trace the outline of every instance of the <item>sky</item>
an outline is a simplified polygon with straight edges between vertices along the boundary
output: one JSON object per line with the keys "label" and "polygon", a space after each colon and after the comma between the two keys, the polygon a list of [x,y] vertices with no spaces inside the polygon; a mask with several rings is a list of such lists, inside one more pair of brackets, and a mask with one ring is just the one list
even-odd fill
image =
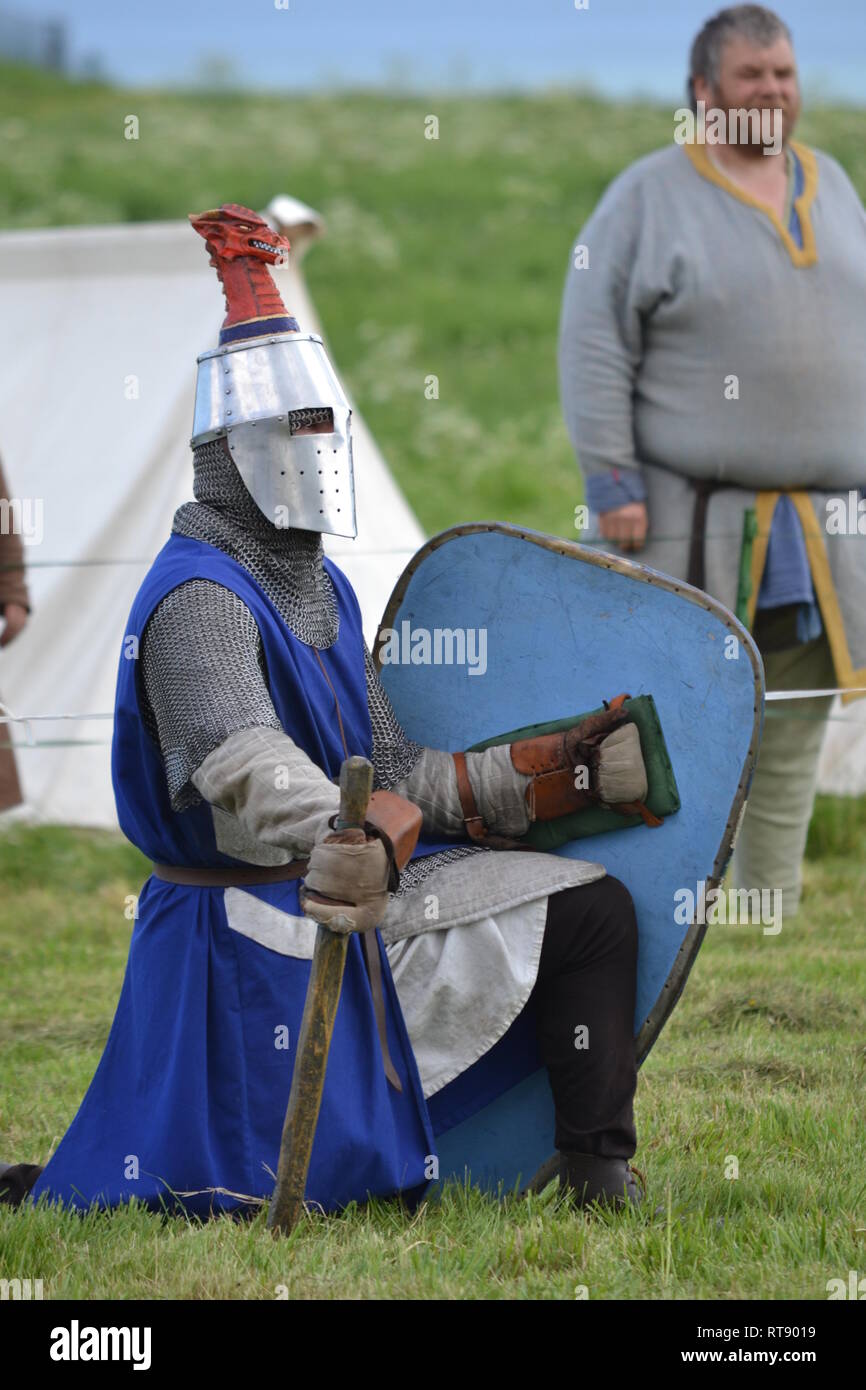
{"label": "sky", "polygon": [[[230,71],[240,85],[286,91],[359,86],[462,91],[588,85],[611,96],[645,95],[681,102],[688,48],[699,26],[722,5],[701,0],[0,0],[0,13],[65,19],[73,69],[95,55],[107,77],[128,85],[190,84],[206,69]],[[774,7],[792,30],[804,87],[809,93],[866,105],[866,0],[780,0]]]}

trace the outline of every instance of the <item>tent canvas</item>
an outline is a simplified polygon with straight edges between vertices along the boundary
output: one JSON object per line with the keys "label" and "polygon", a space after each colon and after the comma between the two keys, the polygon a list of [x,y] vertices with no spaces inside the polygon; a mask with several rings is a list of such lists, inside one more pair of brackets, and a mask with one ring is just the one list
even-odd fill
{"label": "tent canvas", "polygon": [[[29,501],[34,540],[24,540],[33,615],[23,635],[0,654],[0,699],[13,714],[44,716],[105,714],[113,709],[118,656],[128,610],[141,579],[169,533],[174,509],[192,496],[191,431],[197,354],[216,345],[224,308],[199,238],[182,222],[10,232],[0,235],[0,330],[4,348],[0,390],[0,449],[11,497]],[[26,804],[11,814],[45,822],[116,826],[109,762],[109,719],[39,719],[28,726],[0,724],[0,739],[13,741]],[[326,550],[347,573],[359,597],[369,642],[396,578],[425,537],[357,410],[353,416],[358,528],[356,540],[326,537]],[[324,229],[317,213],[291,197],[275,197],[265,214],[293,243],[289,268],[273,270],[285,301],[305,331],[323,332],[302,275],[301,257]]]}
{"label": "tent canvas", "polygon": [[[859,701],[844,707],[837,696],[833,704],[818,768],[818,791],[825,794],[856,796],[866,794],[866,706]],[[784,712],[796,714],[796,706],[791,710]]]}

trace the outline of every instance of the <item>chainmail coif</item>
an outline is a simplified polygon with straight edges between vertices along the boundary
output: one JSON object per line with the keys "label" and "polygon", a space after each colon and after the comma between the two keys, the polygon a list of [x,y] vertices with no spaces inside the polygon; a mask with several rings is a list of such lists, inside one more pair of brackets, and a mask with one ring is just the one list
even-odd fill
{"label": "chainmail coif", "polygon": [[[207,756],[235,731],[255,725],[281,728],[266,682],[261,641],[253,616],[238,597],[212,581],[191,580],[174,590],[157,606],[149,622],[142,651],[143,713],[146,726],[161,747],[172,805],[178,812],[202,800],[190,778]],[[263,588],[292,632],[304,643],[325,650],[338,639],[339,617],[336,596],[324,566],[321,534],[293,528],[278,528],[267,520],[246,488],[222,439],[194,449],[194,503],[183,504],[175,514],[172,531],[215,546],[239,562]],[[365,666],[375,788],[391,789],[411,773],[423,749],[403,731],[365,646]],[[413,861],[403,870],[397,897],[415,890],[439,867],[481,852],[478,846],[457,845]],[[185,652],[181,675],[175,675],[176,663],[164,653]]]}
{"label": "chainmail coif", "polygon": [[[210,580],[190,580],[173,591],[156,606],[147,626],[142,647],[142,710],[145,726],[161,747],[173,809],[180,811],[202,800],[190,779],[207,755],[235,731],[255,725],[281,728],[267,685],[261,641],[253,616],[237,596]],[[292,528],[280,529],[268,522],[251,497],[221,440],[194,450],[196,503],[186,503],[175,512],[174,532],[203,541],[232,556],[254,577],[296,637],[308,644],[325,650],[338,639],[339,619],[336,596],[324,566],[321,534]],[[365,646],[365,667],[375,787],[389,790],[412,772],[422,747],[406,737]]]}
{"label": "chainmail coif", "polygon": [[[265,517],[249,493],[222,439],[194,449],[194,492],[197,502],[182,505],[175,514],[173,530],[216,546],[236,559],[259,583],[293,633],[304,643],[324,650],[333,645],[340,631],[336,595],[323,564],[324,553],[321,534],[294,528],[277,528]],[[373,739],[374,786],[387,790],[409,775],[421,754],[421,746],[408,738],[399,723],[369,653],[365,650],[366,680]],[[250,706],[256,708],[257,703],[250,690]]]}
{"label": "chainmail coif", "polygon": [[339,615],[333,587],[323,565],[323,550],[321,534],[296,528],[279,528],[272,524],[261,511],[244,484],[222,438],[194,449],[194,495],[198,501],[182,505],[175,514],[172,531],[214,545],[237,560],[264,589],[292,632],[304,643],[325,650],[334,644],[339,634]]}

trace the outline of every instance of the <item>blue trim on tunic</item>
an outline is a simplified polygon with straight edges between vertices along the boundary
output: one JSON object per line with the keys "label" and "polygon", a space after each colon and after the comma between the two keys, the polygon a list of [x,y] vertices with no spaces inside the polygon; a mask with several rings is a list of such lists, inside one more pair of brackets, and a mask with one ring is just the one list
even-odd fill
{"label": "blue trim on tunic", "polygon": [[638,469],[615,468],[609,473],[593,475],[585,479],[586,499],[591,510],[596,513],[600,513],[618,508],[633,502],[641,502],[646,500],[646,490]]}
{"label": "blue trim on tunic", "polygon": [[793,161],[794,171],[794,180],[793,195],[791,205],[788,230],[792,238],[799,249],[803,249],[803,235],[799,215],[796,208],[796,202],[802,196],[805,186],[805,173],[801,162],[795,151],[789,145],[789,152]]}
{"label": "blue trim on tunic", "polygon": [[[802,525],[791,498],[783,494],[778,501],[772,521],[764,571],[756,605],[759,610],[797,604],[796,625],[796,640],[799,644],[821,636],[823,627],[813,585]],[[798,248],[803,248],[803,232],[795,203],[805,188],[805,176],[802,164],[794,150],[789,149],[794,168],[794,183],[788,230]]]}

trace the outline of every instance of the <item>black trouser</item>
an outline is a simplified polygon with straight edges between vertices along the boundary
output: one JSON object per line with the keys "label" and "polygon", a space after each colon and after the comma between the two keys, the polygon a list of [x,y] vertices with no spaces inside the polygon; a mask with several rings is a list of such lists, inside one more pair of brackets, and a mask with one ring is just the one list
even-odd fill
{"label": "black trouser", "polygon": [[636,985],[637,927],[632,899],[620,880],[607,876],[592,883],[565,890],[550,896],[537,980],[532,994],[537,1010],[537,1033],[540,1052],[549,1074],[555,1104],[556,1148],[615,1158],[629,1159],[636,1150],[633,1104],[637,1075],[633,1029]]}

